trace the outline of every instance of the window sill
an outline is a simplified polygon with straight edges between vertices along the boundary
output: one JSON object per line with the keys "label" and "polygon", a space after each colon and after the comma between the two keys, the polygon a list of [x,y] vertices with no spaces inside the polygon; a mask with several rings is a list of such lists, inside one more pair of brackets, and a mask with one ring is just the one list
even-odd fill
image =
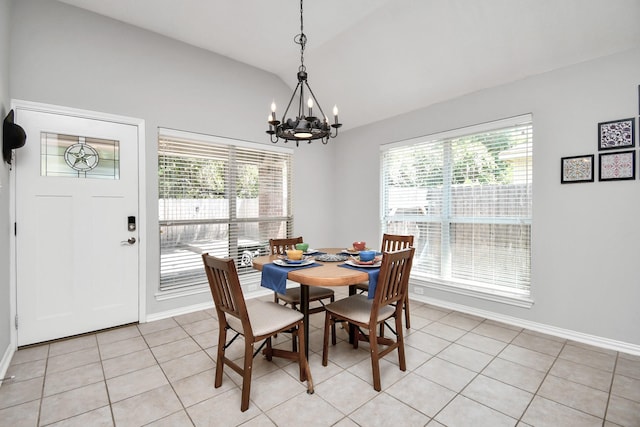
{"label": "window sill", "polygon": [[[431,281],[423,279],[412,278],[410,281],[412,288],[418,287],[423,287],[436,290],[490,301],[525,308],[531,308],[535,301],[528,296],[485,289],[481,289],[456,283]],[[414,288],[414,293],[419,294]]]}

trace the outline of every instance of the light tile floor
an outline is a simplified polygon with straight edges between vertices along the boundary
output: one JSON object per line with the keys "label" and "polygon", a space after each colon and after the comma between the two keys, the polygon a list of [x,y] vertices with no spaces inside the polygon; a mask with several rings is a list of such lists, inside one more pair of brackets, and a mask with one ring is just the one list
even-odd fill
{"label": "light tile floor", "polygon": [[[347,344],[345,331],[339,328],[339,344],[329,349],[329,366],[321,366],[323,315],[311,316],[310,360],[316,393],[308,396],[305,383],[297,381],[297,365],[277,358],[271,363],[259,356],[255,359],[249,411],[240,412],[240,377],[227,367],[221,388],[213,388],[218,324],[213,309],[144,324],[124,327],[18,350],[7,373],[16,377],[0,386],[0,426],[330,426],[569,426],[640,426],[640,357],[590,346],[424,304],[412,302],[412,328],[406,335],[407,371],[399,371],[396,351],[386,356],[381,363],[383,391],[373,391],[368,346],[363,343],[357,351]],[[227,352],[235,358],[242,356],[242,344],[233,345]],[[289,346],[288,337],[280,334],[277,345]]]}

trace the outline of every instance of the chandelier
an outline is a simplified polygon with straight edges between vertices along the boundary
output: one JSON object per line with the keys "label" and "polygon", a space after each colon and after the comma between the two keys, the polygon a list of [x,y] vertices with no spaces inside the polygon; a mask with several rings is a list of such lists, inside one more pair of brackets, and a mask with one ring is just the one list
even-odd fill
{"label": "chandelier", "polygon": [[[308,77],[304,63],[304,52],[307,38],[303,30],[303,1],[300,0],[300,34],[294,37],[294,42],[301,46],[301,64],[298,69],[297,77],[298,83],[292,95],[288,105],[282,117],[282,121],[278,121],[276,117],[276,106],[274,101],[271,105],[271,112],[268,118],[269,128],[266,133],[270,135],[271,142],[276,143],[282,138],[285,142],[296,141],[296,147],[301,140],[310,143],[314,140],[320,139],[323,144],[327,144],[330,138],[335,138],[338,133],[338,129],[343,125],[338,122],[338,110],[336,105],[333,109],[334,123],[330,124],[327,117],[312,91],[307,81]],[[287,118],[287,114],[295,99],[297,99],[297,117],[293,118]],[[320,113],[318,117],[314,116],[314,105]],[[308,91],[308,98],[305,103],[305,91]],[[307,108],[307,114],[305,114],[305,104]],[[332,135],[332,128],[336,130]]]}

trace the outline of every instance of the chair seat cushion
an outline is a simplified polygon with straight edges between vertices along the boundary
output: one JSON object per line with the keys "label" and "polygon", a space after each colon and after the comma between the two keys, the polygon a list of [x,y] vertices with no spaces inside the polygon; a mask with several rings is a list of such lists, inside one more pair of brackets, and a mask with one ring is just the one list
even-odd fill
{"label": "chair seat cushion", "polygon": [[[247,309],[254,336],[263,336],[283,329],[293,325],[303,317],[302,313],[285,306],[277,304],[273,302],[257,301],[255,303],[247,304]],[[240,319],[232,316],[226,316],[230,327],[238,332],[243,333],[243,331]]]}
{"label": "chair seat cushion", "polygon": [[[334,295],[334,291],[332,289],[320,287],[313,286],[309,286],[309,301],[316,301],[322,299],[329,298]],[[287,303],[292,304],[300,304],[301,298],[301,291],[299,286],[295,288],[287,289],[286,294],[282,294],[278,293],[278,298]]]}
{"label": "chair seat cushion", "polygon": [[[339,316],[352,320],[359,323],[368,323],[370,319],[373,300],[362,294],[357,294],[337,301],[327,305],[324,310],[334,313]],[[379,311],[377,321],[380,322],[392,316],[396,308],[388,305],[383,307]]]}

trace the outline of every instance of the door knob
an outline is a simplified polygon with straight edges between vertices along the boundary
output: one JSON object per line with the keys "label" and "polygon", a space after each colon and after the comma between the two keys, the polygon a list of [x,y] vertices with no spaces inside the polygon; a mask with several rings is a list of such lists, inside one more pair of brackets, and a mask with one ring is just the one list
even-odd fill
{"label": "door knob", "polygon": [[129,239],[125,241],[121,241],[121,244],[124,245],[132,245],[136,243],[136,238],[132,237],[129,238]]}

